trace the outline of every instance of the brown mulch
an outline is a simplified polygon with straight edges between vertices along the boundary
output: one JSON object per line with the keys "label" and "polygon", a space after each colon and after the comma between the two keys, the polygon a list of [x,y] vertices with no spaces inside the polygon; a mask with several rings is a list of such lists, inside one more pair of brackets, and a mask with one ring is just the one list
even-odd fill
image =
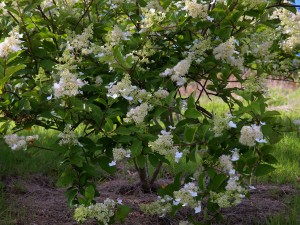
{"label": "brown mulch", "polygon": [[[26,178],[22,177],[8,177],[3,181],[6,184],[5,195],[12,211],[12,220],[9,224],[22,225],[74,225],[78,224],[72,219],[72,209],[68,208],[64,194],[64,189],[55,187],[55,182],[43,175],[32,175]],[[248,225],[265,221],[266,217],[278,213],[282,213],[288,210],[288,206],[284,204],[284,199],[288,196],[299,194],[299,192],[290,186],[286,185],[280,186],[265,184],[267,185],[257,185],[250,198],[245,200],[238,206],[223,210],[225,221],[220,224]],[[150,217],[143,214],[139,209],[138,204],[154,201],[158,197],[153,193],[143,193],[137,185],[124,179],[115,179],[102,183],[98,188],[102,196],[96,201],[102,201],[108,197],[114,199],[121,198],[124,204],[130,205],[133,210],[126,219],[125,225],[166,225],[177,224],[180,219],[184,220],[189,213],[185,211],[181,212],[174,218],[170,218]],[[160,180],[157,185],[162,185],[167,182],[164,180]],[[97,223],[89,222],[85,225],[92,225]],[[0,218],[0,225],[7,225],[1,221],[1,215]]]}

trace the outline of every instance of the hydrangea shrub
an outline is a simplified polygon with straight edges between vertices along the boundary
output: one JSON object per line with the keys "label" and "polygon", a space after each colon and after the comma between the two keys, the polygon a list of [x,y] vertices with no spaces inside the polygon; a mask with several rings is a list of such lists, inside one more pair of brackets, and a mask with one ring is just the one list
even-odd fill
{"label": "hydrangea shrub", "polygon": [[[60,183],[68,187],[66,194],[71,205],[80,205],[75,211],[75,217],[80,223],[89,218],[96,218],[101,224],[108,224],[118,220],[123,221],[130,209],[114,200],[108,199],[101,203],[95,203],[94,198],[99,195],[93,180],[99,168],[113,175],[117,164],[124,160],[132,163],[138,173],[142,189],[146,192],[152,190],[162,165],[172,163],[176,166],[182,160],[197,162],[197,167],[193,174],[180,173],[174,175],[174,182],[157,191],[159,198],[153,203],[141,205],[141,210],[152,215],[164,216],[168,214],[175,215],[176,211],[183,207],[191,208],[195,216],[203,213],[203,220],[209,220],[208,215],[218,215],[220,208],[236,205],[248,195],[252,177],[264,175],[273,171],[276,160],[271,154],[273,145],[280,140],[284,131],[279,113],[268,109],[266,79],[270,77],[290,78],[298,69],[300,61],[296,55],[299,51],[300,16],[290,3],[283,1],[193,0],[165,1],[123,0],[28,0],[12,1],[1,1],[0,36],[0,98],[1,122],[0,131],[4,141],[13,151],[33,146],[38,136],[20,136],[15,133],[34,125],[59,131],[57,146],[65,157]],[[205,108],[202,102],[204,95],[213,101],[220,99],[228,105],[227,114],[218,114]],[[198,90],[186,94],[181,90],[195,83]],[[75,133],[77,127],[83,128],[80,136]],[[189,222],[198,224],[192,215]],[[149,174],[149,166],[154,167],[154,172]],[[231,82],[237,82],[239,86],[231,86]],[[188,224],[186,220],[179,224]]]}

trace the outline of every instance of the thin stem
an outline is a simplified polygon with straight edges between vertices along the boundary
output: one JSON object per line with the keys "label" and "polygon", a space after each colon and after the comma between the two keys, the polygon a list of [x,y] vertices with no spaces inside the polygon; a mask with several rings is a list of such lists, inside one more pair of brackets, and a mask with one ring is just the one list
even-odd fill
{"label": "thin stem", "polygon": [[36,148],[45,150],[55,152],[55,150],[48,148],[35,145],[30,145],[31,147],[35,147]]}
{"label": "thin stem", "polygon": [[151,180],[150,183],[151,187],[153,185],[157,177],[162,166],[162,162],[160,161],[154,172]]}

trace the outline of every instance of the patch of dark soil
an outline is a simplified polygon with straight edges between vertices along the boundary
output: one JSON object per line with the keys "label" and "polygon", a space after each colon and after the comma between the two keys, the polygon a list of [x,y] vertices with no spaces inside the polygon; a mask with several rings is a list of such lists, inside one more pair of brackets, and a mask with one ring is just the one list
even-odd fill
{"label": "patch of dark soil", "polygon": [[[72,218],[73,210],[68,208],[64,194],[64,190],[56,187],[50,179],[42,175],[33,175],[27,178],[15,177],[10,177],[5,179],[6,189],[8,200],[13,206],[14,212],[23,211],[25,213],[15,213],[17,218],[14,217],[15,225],[74,225],[78,224]],[[290,186],[257,185],[250,198],[245,200],[238,206],[222,210],[225,220],[222,224],[248,225],[265,221],[266,217],[275,213],[287,211],[287,206],[283,203],[286,196],[300,194]],[[126,220],[125,225],[177,225],[179,220],[186,220],[190,212],[184,208],[175,218],[163,218],[144,215],[139,209],[139,204],[155,201],[157,197],[155,193],[143,193],[137,183],[119,178],[119,179],[110,180],[102,183],[98,188],[101,194],[97,201],[100,202],[107,198],[116,199],[121,198],[124,204],[128,205],[133,209]],[[159,186],[165,185],[169,181],[165,180],[161,180],[156,184]],[[94,225],[96,222],[90,221],[84,225]]]}

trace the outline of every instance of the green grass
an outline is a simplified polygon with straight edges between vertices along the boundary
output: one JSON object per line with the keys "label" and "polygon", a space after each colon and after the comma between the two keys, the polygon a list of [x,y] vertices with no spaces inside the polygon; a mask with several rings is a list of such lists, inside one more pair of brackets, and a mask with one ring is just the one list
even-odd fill
{"label": "green grass", "polygon": [[291,196],[285,201],[287,201],[286,203],[289,208],[288,212],[284,212],[276,214],[269,218],[267,220],[265,225],[299,225],[300,223],[300,213],[299,215],[300,209],[300,197],[298,196]]}
{"label": "green grass", "polygon": [[278,163],[276,166],[276,170],[270,174],[264,177],[260,178],[260,182],[269,182],[281,184],[288,183],[293,184],[299,186],[300,172],[300,138],[295,134],[286,134],[284,138],[279,143],[275,145],[275,148],[273,154],[278,161]]}
{"label": "green grass", "polygon": [[[57,169],[59,162],[61,158],[57,152],[48,150],[31,147],[26,150],[21,150],[13,151],[4,143],[0,143],[0,176],[15,175],[25,175],[35,173],[43,173],[48,175],[52,175],[56,174]],[[57,138],[57,132],[51,131],[46,131],[42,128],[38,127],[34,127],[31,131],[24,131],[17,134],[22,135],[28,135],[39,134],[39,140],[34,144],[45,148],[50,148],[56,142]]]}

